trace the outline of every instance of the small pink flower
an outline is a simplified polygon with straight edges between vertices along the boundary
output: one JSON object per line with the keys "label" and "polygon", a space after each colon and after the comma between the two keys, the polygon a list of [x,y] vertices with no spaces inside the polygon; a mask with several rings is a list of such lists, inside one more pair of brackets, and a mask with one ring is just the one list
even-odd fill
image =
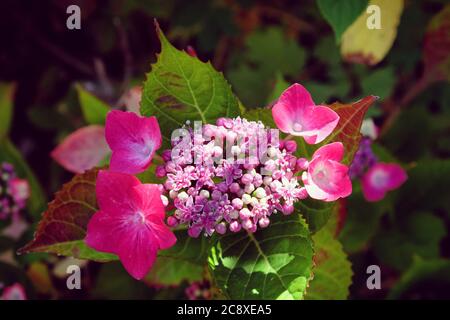
{"label": "small pink flower", "polygon": [[378,201],[384,198],[386,192],[393,190],[401,186],[407,179],[407,175],[400,165],[396,164],[384,163],[377,163],[370,168],[365,174],[362,178],[362,189],[364,197],[369,201]]}
{"label": "small pink flower", "polygon": [[106,120],[105,133],[107,142],[112,151],[112,155],[110,163],[110,170],[118,172],[133,174],[143,172],[149,166],[155,152],[161,145],[161,133],[156,117],[143,117],[139,116],[134,113],[115,110],[108,113]]}
{"label": "small pink flower", "polygon": [[86,242],[89,246],[99,251],[117,254],[125,268],[134,278],[141,279],[145,276],[152,266],[160,249],[167,249],[175,244],[176,238],[169,228],[164,224],[165,212],[161,197],[161,192],[157,184],[141,184],[136,177],[126,174],[107,171],[100,171],[97,178],[96,193],[100,210],[94,214],[88,224]]}
{"label": "small pink flower", "polygon": [[340,163],[343,158],[344,148],[341,142],[334,142],[319,148],[313,155],[312,160],[309,164],[307,172],[304,173],[304,181],[306,190],[311,197],[315,199],[327,201],[333,201],[342,197],[346,197],[351,194],[352,190],[351,180],[348,175],[348,167]]}
{"label": "small pink flower", "polygon": [[309,93],[302,85],[295,83],[283,92],[278,101],[272,109],[273,118],[277,126],[282,132],[297,136],[302,136],[308,144],[317,144],[324,140],[334,129],[339,122],[339,118],[338,114],[326,106],[318,105],[316,106]]}
{"label": "small pink flower", "polygon": [[17,283],[5,288],[0,298],[0,300],[27,300],[25,291],[23,287],[20,283]]}
{"label": "small pink flower", "polygon": [[11,194],[15,202],[20,203],[24,203],[30,196],[30,188],[29,184],[27,180],[18,178],[14,178],[9,182],[11,190]]}

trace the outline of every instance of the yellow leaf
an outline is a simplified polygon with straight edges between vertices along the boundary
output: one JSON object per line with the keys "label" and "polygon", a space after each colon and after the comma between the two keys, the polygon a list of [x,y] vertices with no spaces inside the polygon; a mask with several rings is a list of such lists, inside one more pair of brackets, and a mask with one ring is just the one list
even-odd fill
{"label": "yellow leaf", "polygon": [[403,0],[371,0],[367,8],[357,19],[344,33],[342,37],[341,50],[342,57],[348,62],[361,63],[370,65],[374,65],[381,61],[386,55],[392,46],[397,34],[397,29],[403,9]]}

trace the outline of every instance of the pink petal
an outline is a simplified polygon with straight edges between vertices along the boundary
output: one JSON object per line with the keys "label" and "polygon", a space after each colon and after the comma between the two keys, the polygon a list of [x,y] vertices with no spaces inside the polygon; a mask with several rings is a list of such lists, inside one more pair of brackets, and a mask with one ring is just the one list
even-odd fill
{"label": "pink petal", "polygon": [[16,283],[6,288],[5,288],[0,298],[2,298],[0,300],[27,300],[25,291],[23,287],[20,283]]}
{"label": "pink petal", "polygon": [[128,235],[127,241],[123,241],[118,249],[118,256],[127,272],[137,280],[141,280],[148,273],[155,261],[157,256],[158,245],[153,236],[149,233],[147,228],[141,228],[138,232]]}
{"label": "pink petal", "polygon": [[135,202],[140,204],[139,205],[145,215],[154,236],[157,239],[160,249],[168,249],[176,243],[176,238],[172,231],[164,224],[165,214],[165,208],[161,199],[161,192],[157,184],[141,184],[133,188],[136,194]]}
{"label": "pink petal", "polygon": [[407,175],[404,169],[399,165],[394,163],[390,164],[379,163],[380,165],[384,165],[385,167],[384,169],[388,172],[389,176],[387,187],[390,191],[396,189],[402,185],[407,179]]}
{"label": "pink petal", "polygon": [[134,202],[135,194],[132,188],[140,184],[139,179],[131,175],[120,173],[103,170],[100,170],[97,177],[96,186],[96,195],[99,206],[101,210],[106,210],[111,214],[119,214],[125,212],[132,212],[136,211],[136,205]]}
{"label": "pink petal", "polygon": [[120,216],[112,215],[106,212],[98,211],[93,215],[88,224],[85,241],[88,246],[93,248],[98,251],[110,253],[116,253],[119,243],[126,239],[127,233],[120,226]]}
{"label": "pink petal", "polygon": [[273,108],[272,113],[275,122],[278,128],[283,132],[298,136],[303,136],[306,142],[310,144],[316,144],[322,141],[332,132],[339,122],[339,117],[337,113],[325,106],[315,106],[315,105],[309,93],[304,87],[299,84],[294,84],[283,92],[280,98]]}
{"label": "pink petal", "polygon": [[167,249],[171,247],[175,244],[177,240],[173,232],[165,225],[163,221],[159,222],[161,223],[151,223],[151,228],[153,232],[155,237],[157,240],[159,245],[159,249]]}
{"label": "pink petal", "polygon": [[310,106],[314,106],[315,104],[310,94],[305,87],[300,84],[296,83],[285,90],[280,97],[278,102],[291,107],[295,110],[302,110]]}
{"label": "pink petal", "polygon": [[324,159],[334,160],[335,161],[339,162],[343,159],[344,151],[344,147],[342,143],[340,142],[334,142],[323,146],[318,149],[317,149],[313,155],[313,159],[320,157]]}
{"label": "pink petal", "polygon": [[305,112],[301,121],[303,125],[305,131],[316,131],[316,134],[308,135],[304,135],[305,141],[309,144],[316,144],[321,142],[330,135],[337,125],[339,121],[339,116],[336,112],[329,108],[325,106],[315,106],[317,107],[307,108],[307,112]]}
{"label": "pink petal", "polygon": [[161,143],[161,134],[158,123],[155,117],[141,117],[131,112],[126,112],[115,110],[108,113],[106,120],[106,139],[113,152],[110,164],[110,170],[133,174],[142,172],[147,168],[151,161],[156,150],[160,149]]}
{"label": "pink petal", "polygon": [[139,280],[145,276],[155,261],[158,248],[158,241],[152,234],[145,224],[135,220],[131,214],[127,214],[122,216],[112,215],[105,212],[99,211],[89,220],[87,235],[85,241],[91,247],[99,251],[117,254],[125,269],[135,278]]}
{"label": "pink petal", "polygon": [[103,126],[95,125],[91,125],[77,130],[64,139],[62,143],[55,148],[51,153],[52,158],[67,170],[76,173],[82,173],[85,171],[94,167],[107,156],[110,151],[105,139],[105,130]]}
{"label": "pink petal", "polygon": [[144,212],[145,212],[149,219],[156,219],[163,220],[165,217],[165,208],[162,202],[161,197],[161,192],[157,184],[139,184],[133,188],[134,192],[134,200]]}
{"label": "pink petal", "polygon": [[352,186],[351,181],[348,175],[348,167],[338,162],[343,159],[344,151],[343,143],[335,142],[320,147],[313,155],[312,160],[309,164],[307,174],[307,179],[305,186],[308,193],[312,198],[327,201],[334,201],[339,198],[346,197],[352,193]]}
{"label": "pink petal", "polygon": [[281,131],[286,133],[290,133],[294,132],[293,125],[298,116],[298,114],[302,114],[304,109],[308,106],[313,106],[314,103],[308,91],[300,84],[297,83],[292,85],[284,91],[277,102],[274,106],[272,110],[272,114],[276,125]]}
{"label": "pink petal", "polygon": [[378,201],[384,198],[387,191],[393,190],[397,188],[405,182],[407,178],[406,172],[399,165],[395,164],[377,163],[370,168],[362,178],[362,189],[364,197],[369,201]]}

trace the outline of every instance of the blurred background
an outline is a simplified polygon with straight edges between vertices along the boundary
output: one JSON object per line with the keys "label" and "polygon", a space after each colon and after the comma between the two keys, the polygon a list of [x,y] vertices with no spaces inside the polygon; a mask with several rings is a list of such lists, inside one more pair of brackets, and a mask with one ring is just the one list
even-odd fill
{"label": "blurred background", "polygon": [[[4,1],[0,5],[0,73],[1,105],[12,105],[13,114],[11,122],[0,120],[0,163],[13,164],[13,168],[2,167],[2,187],[13,177],[28,180],[31,193],[26,205],[19,205],[18,218],[0,216],[0,290],[4,299],[16,283],[25,289],[16,291],[29,299],[116,298],[158,299],[171,298],[210,298],[208,282],[183,282],[167,287],[151,281],[138,282],[129,277],[118,263],[99,264],[77,261],[83,271],[82,290],[67,290],[65,268],[74,261],[45,254],[16,255],[15,251],[31,239],[42,212],[54,193],[74,175],[49,157],[51,153],[65,137],[87,124],[79,100],[79,90],[88,92],[113,108],[129,107],[133,89],[141,85],[160,49],[154,26],[155,17],[168,38],[176,47],[197,55],[201,61],[210,61],[217,70],[222,71],[245,106],[249,108],[270,105],[290,83],[299,82],[310,91],[316,103],[351,102],[370,94],[381,97],[366,115],[368,149],[364,151],[379,162],[397,163],[405,169],[409,179],[399,188],[390,192],[380,201],[368,202],[361,189],[360,174],[355,174],[353,195],[344,202],[339,237],[351,261],[354,274],[349,299],[413,299],[450,298],[450,157],[449,15],[439,16],[447,1],[405,1],[398,25],[393,31],[393,45],[379,61],[370,61],[342,53],[345,37],[339,40],[316,1],[256,1],[248,0],[180,1],[176,0],[148,1],[126,0],[58,1]],[[382,271],[381,290],[368,290],[366,267],[373,264],[379,265]],[[66,7],[76,3],[81,9],[81,30],[68,30]],[[8,116],[0,112],[0,119]]]}

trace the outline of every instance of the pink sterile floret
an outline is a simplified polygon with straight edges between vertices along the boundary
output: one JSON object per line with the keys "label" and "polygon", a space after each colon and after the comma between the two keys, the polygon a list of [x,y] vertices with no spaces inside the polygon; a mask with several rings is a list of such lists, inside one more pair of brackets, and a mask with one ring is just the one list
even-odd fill
{"label": "pink sterile floret", "polygon": [[23,287],[20,283],[16,283],[12,285],[4,288],[2,295],[0,296],[0,300],[27,300],[25,291]]}
{"label": "pink sterile floret", "polygon": [[126,270],[136,279],[142,279],[152,266],[160,249],[166,249],[174,245],[176,241],[175,236],[164,223],[165,211],[158,185],[150,184],[141,184],[136,177],[126,174],[107,171],[100,171],[97,178],[96,189],[96,194],[100,210],[95,213],[88,224],[86,242],[89,246],[99,251],[117,254]]}
{"label": "pink sterile floret", "polygon": [[362,188],[364,197],[369,201],[378,201],[384,198],[386,192],[393,190],[401,186],[407,179],[407,175],[400,165],[396,164],[381,163],[381,162],[372,166],[365,174],[362,179]]}
{"label": "pink sterile floret", "polygon": [[277,126],[282,132],[297,136],[302,136],[308,144],[317,144],[324,140],[335,128],[339,121],[339,117],[337,113],[325,106],[318,105],[316,106],[309,93],[302,85],[296,83],[284,91],[275,105],[272,110],[273,118]]}
{"label": "pink sterile floret", "polygon": [[341,142],[336,142],[321,147],[313,154],[312,161],[310,161],[307,172],[303,173],[303,178],[307,192],[312,198],[327,201],[333,201],[339,198],[345,197],[351,194],[352,190],[352,186],[351,181],[348,175],[348,167],[340,163],[343,158],[344,148]]}
{"label": "pink sterile floret", "polygon": [[160,129],[156,117],[142,117],[132,112],[127,112],[115,110],[108,113],[106,120],[106,124],[105,133],[107,142],[112,151],[112,155],[110,163],[110,170],[118,172],[133,174],[143,172],[149,166],[155,152],[160,148],[162,139]]}

